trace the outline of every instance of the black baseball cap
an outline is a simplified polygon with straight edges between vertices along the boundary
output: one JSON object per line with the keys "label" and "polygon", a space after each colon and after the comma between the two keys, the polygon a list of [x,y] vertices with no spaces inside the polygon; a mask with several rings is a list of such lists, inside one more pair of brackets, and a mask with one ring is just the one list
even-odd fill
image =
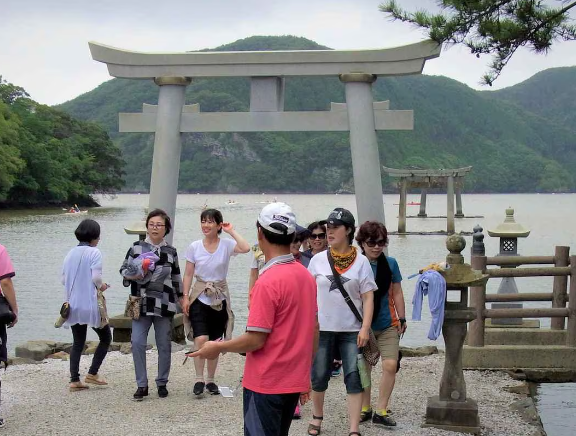
{"label": "black baseball cap", "polygon": [[321,225],[326,224],[339,225],[343,225],[347,227],[355,227],[355,218],[349,210],[342,208],[335,208],[329,215],[327,219],[318,223]]}

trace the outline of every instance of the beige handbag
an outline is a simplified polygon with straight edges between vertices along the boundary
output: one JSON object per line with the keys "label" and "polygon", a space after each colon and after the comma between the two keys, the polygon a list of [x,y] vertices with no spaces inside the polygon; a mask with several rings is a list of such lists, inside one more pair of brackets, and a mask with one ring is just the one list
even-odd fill
{"label": "beige handbag", "polygon": [[128,317],[134,320],[138,320],[140,316],[140,306],[141,296],[134,296],[130,295],[126,303],[125,307],[124,316]]}

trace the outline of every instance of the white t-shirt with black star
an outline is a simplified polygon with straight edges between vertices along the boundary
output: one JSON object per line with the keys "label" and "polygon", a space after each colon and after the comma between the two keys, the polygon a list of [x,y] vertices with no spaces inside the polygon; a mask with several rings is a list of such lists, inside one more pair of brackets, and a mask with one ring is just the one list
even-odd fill
{"label": "white t-shirt with black star", "polygon": [[[348,332],[360,331],[361,325],[344,299],[334,279],[328,260],[327,251],[316,254],[311,260],[307,270],[316,278],[317,290],[318,318],[321,331]],[[358,253],[353,265],[340,276],[344,287],[361,315],[363,314],[361,294],[377,289],[372,269],[368,260],[364,255]]]}

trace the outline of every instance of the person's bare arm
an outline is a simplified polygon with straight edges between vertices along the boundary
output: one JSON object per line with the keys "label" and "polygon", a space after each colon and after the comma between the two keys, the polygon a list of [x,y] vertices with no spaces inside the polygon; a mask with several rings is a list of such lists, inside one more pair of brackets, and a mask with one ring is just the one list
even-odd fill
{"label": "person's bare arm", "polygon": [[363,306],[363,321],[362,326],[359,332],[358,337],[357,343],[358,347],[364,347],[368,342],[369,338],[369,334],[372,321],[374,306],[374,294],[373,290],[362,294],[361,295]]}
{"label": "person's bare arm", "polygon": [[8,277],[0,280],[0,287],[2,288],[2,292],[9,304],[13,312],[16,316],[14,321],[8,325],[9,328],[14,326],[18,320],[18,307],[14,288],[13,283],[11,277]]}
{"label": "person's bare arm", "polygon": [[[405,302],[403,294],[403,290],[401,284],[402,283],[392,283],[391,288],[391,293],[398,317],[402,319],[406,318],[405,306]],[[398,327],[398,331],[401,335],[405,332],[407,327],[405,322]]]}
{"label": "person's bare arm", "polygon": [[211,360],[217,358],[219,354],[227,352],[238,353],[245,353],[255,351],[263,347],[268,336],[266,332],[247,331],[241,335],[229,341],[208,341],[198,350],[192,353],[187,354],[188,357],[201,357]]}
{"label": "person's bare arm", "polygon": [[195,264],[187,260],[186,263],[185,270],[183,278],[183,286],[182,309],[186,316],[189,316],[189,291],[192,284],[194,274],[195,270]]}
{"label": "person's bare arm", "polygon": [[250,273],[249,280],[248,301],[248,309],[250,306],[250,301],[252,290],[256,281],[257,280],[259,276],[259,272],[258,268],[251,268]]}
{"label": "person's bare arm", "polygon": [[227,233],[236,241],[236,245],[234,249],[234,253],[242,254],[250,252],[250,246],[246,240],[233,228],[232,224],[228,223],[223,223],[222,226],[223,231]]}

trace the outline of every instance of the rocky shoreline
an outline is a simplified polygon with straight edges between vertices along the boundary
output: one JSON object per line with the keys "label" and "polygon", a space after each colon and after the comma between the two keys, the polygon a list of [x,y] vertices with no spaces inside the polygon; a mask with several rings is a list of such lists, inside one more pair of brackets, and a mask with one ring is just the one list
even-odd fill
{"label": "rocky shoreline", "polygon": [[[111,351],[104,362],[101,373],[111,384],[105,387],[91,387],[88,391],[68,393],[69,369],[65,349],[57,350],[58,356],[40,361],[22,357],[15,358],[2,378],[2,410],[7,422],[7,429],[10,435],[51,435],[70,434],[99,435],[108,433],[117,435],[182,433],[221,436],[242,434],[242,403],[241,392],[231,399],[218,396],[194,397],[191,392],[194,381],[193,362],[182,365],[184,358],[183,346],[175,344],[169,386],[170,396],[165,399],[159,399],[154,388],[149,396],[142,404],[131,401],[135,386],[132,359],[127,348]],[[465,371],[468,395],[478,401],[482,434],[509,436],[543,435],[539,418],[522,418],[532,401],[522,381],[513,380],[507,373],[496,371]],[[444,361],[443,356],[436,354],[426,355],[435,351],[435,346],[421,349],[406,349],[390,406],[398,423],[395,433],[401,435],[432,435],[455,434],[436,429],[420,428],[425,412],[427,397],[437,394]],[[342,377],[332,379],[326,396],[325,415],[323,434],[332,435],[347,434],[345,393]],[[217,381],[220,385],[235,387],[239,381],[243,370],[244,358],[236,354],[228,354],[221,358]],[[290,434],[299,435],[306,434],[306,428],[311,415],[311,405],[304,405],[302,419],[293,423]],[[156,372],[157,352],[151,348],[147,353],[150,384],[153,388]],[[382,430],[365,423],[361,428],[363,436],[381,435]],[[86,374],[91,358],[83,355],[81,362],[81,374]],[[22,365],[19,359],[37,363],[33,365]],[[375,380],[379,378],[380,366],[375,369]],[[95,343],[90,343],[84,353],[90,352]],[[54,343],[54,349],[63,347],[65,343]],[[425,357],[408,357],[408,355],[425,355]]]}

